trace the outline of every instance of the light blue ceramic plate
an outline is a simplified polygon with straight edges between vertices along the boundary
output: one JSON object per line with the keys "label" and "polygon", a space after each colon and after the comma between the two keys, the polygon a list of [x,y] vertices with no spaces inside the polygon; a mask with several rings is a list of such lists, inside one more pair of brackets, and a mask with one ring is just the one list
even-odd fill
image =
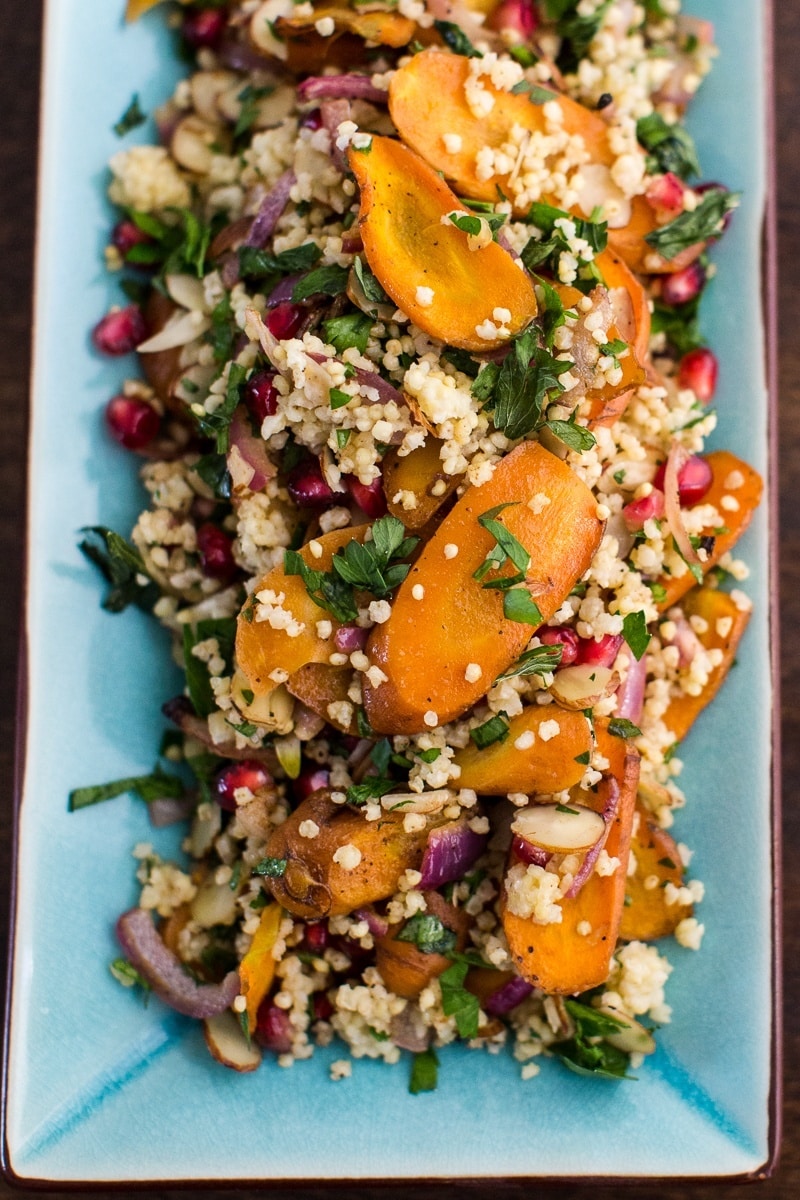
{"label": "light blue ceramic plate", "polygon": [[[679,817],[678,836],[697,849],[692,871],[708,888],[701,914],[708,930],[701,954],[668,947],[675,968],[667,993],[675,1015],[635,1084],[578,1079],[551,1062],[534,1081],[522,1082],[511,1056],[491,1057],[453,1048],[443,1053],[438,1092],[411,1097],[406,1072],[359,1060],[347,1081],[328,1081],[329,1051],[286,1072],[268,1062],[250,1077],[227,1072],[209,1059],[199,1029],[153,1001],[148,1009],[110,977],[114,918],[136,898],[131,847],[151,839],[168,855],[178,838],[151,830],[142,804],[124,799],[69,816],[65,797],[74,785],[138,774],[151,768],[162,725],[158,707],[174,690],[161,633],[136,611],[116,618],[100,611],[98,581],[76,550],[76,531],[97,522],[125,530],[131,526],[141,498],[131,459],[108,443],[101,430],[100,408],[134,364],[103,361],[89,349],[88,331],[118,294],[102,267],[111,214],[104,199],[105,163],[120,144],[110,129],[137,90],[147,112],[166,97],[179,73],[157,12],[127,30],[121,21],[122,0],[56,0],[48,5],[30,477],[29,584],[27,613],[29,710],[19,843],[7,1097],[6,1164],[19,1180],[78,1181],[639,1176],[722,1176],[758,1173],[770,1157],[770,1058],[772,1041],[771,706],[769,663],[767,511],[763,507],[744,543],[756,613],[731,680],[689,739],[683,783],[691,803]],[[722,57],[691,113],[705,174],[744,191],[744,203],[718,255],[719,274],[703,307],[707,336],[723,357],[717,442],[766,470],[767,412],[759,287],[766,170],[765,38],[760,0],[687,0],[687,7],[715,20]]]}

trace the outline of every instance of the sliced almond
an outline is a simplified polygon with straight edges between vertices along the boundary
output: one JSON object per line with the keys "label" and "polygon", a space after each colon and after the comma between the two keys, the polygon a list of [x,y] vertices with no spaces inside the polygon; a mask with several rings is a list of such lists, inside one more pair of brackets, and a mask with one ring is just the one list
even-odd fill
{"label": "sliced almond", "polygon": [[257,1046],[248,1042],[235,1015],[229,1009],[216,1016],[204,1019],[203,1023],[205,1040],[211,1054],[221,1064],[242,1073],[250,1072],[258,1068],[261,1062],[261,1052]]}
{"label": "sliced almond", "polygon": [[547,851],[558,853],[587,850],[598,841],[605,831],[605,824],[601,816],[591,809],[577,805],[533,804],[518,812],[511,826],[512,831],[524,840]]}
{"label": "sliced almond", "polygon": [[604,1035],[604,1040],[618,1049],[626,1053],[638,1053],[646,1055],[653,1053],[656,1048],[656,1044],[650,1032],[636,1020],[624,1013],[610,1006],[600,1006],[596,1010],[602,1014],[625,1023],[625,1027],[614,1033]]}
{"label": "sliced almond", "polygon": [[563,707],[573,710],[581,710],[593,707],[600,700],[616,691],[620,684],[620,676],[610,668],[597,666],[590,664],[584,664],[562,668],[556,672],[549,691]]}

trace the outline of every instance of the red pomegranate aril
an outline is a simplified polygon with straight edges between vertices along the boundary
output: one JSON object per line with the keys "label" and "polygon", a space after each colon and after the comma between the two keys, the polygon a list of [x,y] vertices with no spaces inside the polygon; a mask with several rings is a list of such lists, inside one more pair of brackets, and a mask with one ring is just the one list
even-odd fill
{"label": "red pomegranate aril", "polygon": [[648,495],[631,502],[622,509],[622,515],[629,530],[634,531],[641,530],[647,520],[654,519],[659,520],[664,517],[665,509],[665,499],[663,491],[655,487]]}
{"label": "red pomegranate aril", "polygon": [[279,340],[291,339],[299,330],[305,318],[305,310],[289,302],[284,302],[274,307],[266,316],[266,324],[270,332]]}
{"label": "red pomegranate aril", "polygon": [[718,375],[718,361],[716,356],[709,348],[701,347],[687,353],[681,360],[678,373],[678,383],[680,388],[691,389],[702,403],[709,403],[715,394]]}
{"label": "red pomegranate aril", "polygon": [[538,632],[539,639],[545,645],[560,645],[562,649],[562,656],[559,665],[564,667],[574,664],[577,658],[579,639],[575,631],[569,628],[546,628]]}
{"label": "red pomegranate aril", "polygon": [[706,281],[706,270],[699,261],[695,261],[681,270],[663,277],[661,295],[661,300],[666,304],[672,306],[684,304],[694,299],[701,291]]}
{"label": "red pomegranate aril", "polygon": [[665,221],[674,219],[684,211],[684,197],[687,188],[682,181],[670,171],[656,178],[649,185],[645,194],[646,200],[659,216],[663,217]]}
{"label": "red pomegranate aril", "polygon": [[148,445],[158,434],[160,426],[160,418],[152,406],[140,398],[117,395],[109,401],[105,411],[106,423],[113,438],[124,447],[131,450],[139,450]]}
{"label": "red pomegranate aril", "polygon": [[146,328],[143,314],[137,305],[132,304],[124,308],[113,310],[104,316],[95,327],[92,334],[92,340],[95,346],[101,353],[111,356],[119,356],[132,352],[146,337]]}
{"label": "red pomegranate aril", "polygon": [[287,488],[292,499],[299,507],[331,507],[344,497],[333,491],[323,476],[319,462],[313,459],[309,459],[293,468],[287,479]]}
{"label": "red pomegranate aril", "polygon": [[510,30],[519,35],[522,41],[528,41],[535,32],[539,24],[539,18],[533,0],[501,0],[500,4],[495,8],[491,15],[490,24],[492,28],[499,31]]}
{"label": "red pomegranate aril", "polygon": [[272,775],[258,761],[245,759],[228,765],[217,775],[214,786],[215,799],[220,806],[230,811],[235,811],[236,807],[235,792],[241,788],[246,788],[254,793],[263,788],[271,786],[273,782]]}
{"label": "red pomegranate aril", "polygon": [[303,116],[300,123],[300,128],[307,128],[313,131],[320,129],[323,123],[320,108],[314,108]]}
{"label": "red pomegranate aril", "polygon": [[599,641],[593,638],[579,638],[577,663],[582,664],[600,667],[611,667],[615,660],[624,640],[622,635],[615,635],[605,634]]}
{"label": "red pomegranate aril", "polygon": [[290,1053],[292,1043],[292,1026],[288,1012],[279,1008],[269,1000],[265,1000],[261,1005],[258,1011],[255,1035],[257,1042],[264,1048],[278,1054]]}
{"label": "red pomegranate aril", "polygon": [[387,505],[380,475],[368,485],[364,485],[354,476],[343,476],[342,480],[352,498],[368,517],[377,519],[385,515],[387,511]]}
{"label": "red pomegranate aril", "polygon": [[298,802],[305,799],[314,792],[329,785],[330,777],[330,771],[320,767],[305,767],[301,772],[299,776],[292,784],[292,791],[295,798]]}
{"label": "red pomegranate aril", "polygon": [[197,545],[203,572],[208,577],[221,580],[230,579],[236,572],[237,568],[233,555],[231,539],[215,525],[207,522],[197,530]]}
{"label": "red pomegranate aril", "polygon": [[321,955],[327,946],[328,942],[328,929],[323,921],[309,923],[306,928],[304,941],[308,949],[312,954]]}
{"label": "red pomegranate aril", "polygon": [[279,393],[275,385],[275,372],[263,370],[257,372],[248,380],[244,390],[244,399],[248,409],[252,416],[260,425],[266,417],[275,415],[278,405]]}
{"label": "red pomegranate aril", "polygon": [[182,27],[182,34],[187,43],[194,49],[207,48],[215,49],[219,44],[226,27],[227,14],[224,9],[216,8],[202,8],[190,11],[184,17]]}
{"label": "red pomegranate aril", "polygon": [[525,863],[543,867],[547,864],[551,855],[541,847],[536,846],[515,834],[512,840],[512,854]]}
{"label": "red pomegranate aril", "polygon": [[334,1008],[326,993],[318,992],[313,995],[313,1019],[327,1021],[333,1014]]}
{"label": "red pomegranate aril", "polygon": [[112,243],[125,261],[129,253],[136,245],[152,242],[152,238],[142,230],[132,221],[132,220],[123,219],[115,227],[112,233]]}
{"label": "red pomegranate aril", "polygon": [[[698,455],[694,455],[689,458],[680,471],[678,477],[678,493],[681,506],[692,506],[702,500],[708,492],[713,481],[713,472],[707,460]],[[659,469],[654,480],[654,486],[663,490],[666,470],[665,463]]]}

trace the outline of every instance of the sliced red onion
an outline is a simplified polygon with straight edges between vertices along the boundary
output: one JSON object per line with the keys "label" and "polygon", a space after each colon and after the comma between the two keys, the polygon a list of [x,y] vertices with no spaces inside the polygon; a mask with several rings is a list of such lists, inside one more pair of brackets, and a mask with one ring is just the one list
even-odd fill
{"label": "sliced red onion", "polygon": [[646,660],[644,654],[638,661],[629,648],[624,647],[620,652],[615,664],[615,668],[623,657],[627,662],[627,673],[617,692],[617,706],[615,715],[620,718],[627,719],[638,725],[643,709],[646,677]]}
{"label": "sliced red onion", "polygon": [[223,257],[220,262],[219,270],[221,279],[226,289],[231,290],[239,280],[240,268],[238,254],[232,251],[228,251]]}
{"label": "sliced red onion", "polygon": [[339,626],[334,636],[334,643],[337,651],[349,654],[364,648],[369,635],[369,630],[350,624]]}
{"label": "sliced red onion", "polygon": [[164,828],[185,820],[190,816],[192,809],[192,801],[187,797],[165,797],[156,798],[148,804],[148,814],[151,824],[156,828]]}
{"label": "sliced red onion", "polygon": [[433,830],[430,834],[420,869],[422,877],[418,886],[422,889],[435,889],[447,883],[459,880],[485,850],[487,834],[478,834],[469,828],[468,818],[464,817],[455,822]]}
{"label": "sliced red onion", "polygon": [[665,468],[664,481],[664,503],[665,517],[679,552],[688,564],[693,565],[699,564],[700,560],[686,530],[680,506],[679,487],[679,478],[681,470],[691,456],[687,449],[674,440],[670,449]]}
{"label": "sliced red onion", "polygon": [[134,908],[121,915],[116,924],[117,937],[126,956],[160,999],[177,1011],[195,1018],[211,1017],[228,1009],[239,992],[239,976],[237,971],[229,972],[219,984],[198,984],[178,959],[166,946],[157,931],[149,912],[141,908]]}
{"label": "sliced red onion", "polygon": [[214,742],[206,720],[196,715],[189,700],[184,696],[177,696],[162,705],[162,713],[188,736],[199,742],[218,757],[234,760],[252,759],[263,763],[274,773],[278,768],[278,762],[274,750],[271,746],[260,749],[249,747],[237,750],[233,736],[231,741],[219,744]]}
{"label": "sliced red onion", "polygon": [[359,229],[352,229],[343,233],[342,238],[342,252],[346,254],[356,254],[363,251],[363,240]]}
{"label": "sliced red onion", "polygon": [[280,304],[291,302],[293,290],[296,284],[301,277],[300,273],[283,278],[270,293],[266,302],[267,308],[273,308]]}
{"label": "sliced red onion", "polygon": [[323,125],[330,135],[331,145],[331,156],[335,166],[344,174],[348,168],[347,159],[344,151],[339,149],[336,144],[339,125],[351,118],[351,109],[350,102],[346,99],[325,99],[319,107]]}
{"label": "sliced red onion", "polygon": [[605,823],[605,830],[599,839],[587,852],[581,865],[564,897],[570,899],[577,896],[591,875],[598,858],[607,840],[612,823],[616,816],[620,799],[620,790],[619,785],[613,777],[605,777],[598,786],[598,794],[602,794],[604,805],[601,815]]}
{"label": "sliced red onion", "polygon": [[288,202],[291,189],[297,179],[293,170],[289,169],[281,175],[263,200],[244,243],[247,247],[263,248],[271,236]]}
{"label": "sliced red onion", "polygon": [[534,865],[544,868],[552,857],[551,853],[540,847],[515,834],[512,841],[512,853],[523,862],[530,865]]}
{"label": "sliced red onion", "polygon": [[361,907],[353,911],[353,915],[360,921],[365,921],[368,926],[370,933],[375,937],[383,937],[387,934],[389,926],[388,920],[376,913],[374,909],[370,907]]}
{"label": "sliced red onion", "polygon": [[319,100],[336,99],[359,99],[378,104],[388,104],[388,92],[373,85],[369,76],[353,74],[349,75],[311,76],[300,83],[297,88],[298,100],[302,103]]}
{"label": "sliced red onion", "polygon": [[[252,433],[246,410],[241,404],[235,411],[230,426],[230,448],[227,456],[228,466],[235,486],[245,486],[253,493],[261,492],[269,480],[275,476],[276,468],[269,458],[264,440]],[[249,479],[244,478],[249,472],[253,472]]]}
{"label": "sliced red onion", "polygon": [[497,231],[496,238],[497,242],[513,259],[517,260],[521,257],[514,248],[508,238],[504,228],[501,226]]}
{"label": "sliced red onion", "polygon": [[[356,379],[360,386],[373,388],[378,392],[380,403],[385,404],[393,402],[400,406],[405,405],[405,397],[399,390],[377,373],[355,367],[355,373],[352,377]],[[307,356],[319,364],[323,364],[333,360],[323,355],[311,351]]]}
{"label": "sliced red onion", "polygon": [[482,1006],[487,1015],[498,1017],[506,1016],[533,992],[533,985],[526,980],[519,976],[515,976],[491,994]]}
{"label": "sliced red onion", "polygon": [[675,634],[667,640],[663,633],[663,625],[661,635],[663,644],[677,646],[679,653],[679,667],[684,668],[690,665],[699,651],[703,649],[702,644],[686,618],[681,616],[670,620],[675,626]]}

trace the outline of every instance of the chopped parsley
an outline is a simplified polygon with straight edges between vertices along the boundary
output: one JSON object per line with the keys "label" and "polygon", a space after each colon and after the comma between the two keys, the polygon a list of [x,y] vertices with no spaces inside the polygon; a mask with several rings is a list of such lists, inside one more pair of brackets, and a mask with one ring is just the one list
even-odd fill
{"label": "chopped parsley", "polygon": [[531,83],[526,80],[521,80],[510,89],[513,94],[527,94],[530,102],[538,106],[542,105],[555,98],[558,94],[553,91],[548,89]]}
{"label": "chopped parsley", "polygon": [[627,1074],[630,1061],[629,1055],[613,1046],[603,1039],[630,1027],[626,1021],[612,1017],[576,1000],[567,997],[563,1003],[575,1023],[575,1032],[572,1038],[551,1044],[549,1048],[571,1070],[579,1074],[613,1079],[633,1078]]}
{"label": "chopped parsley", "polygon": [[324,337],[326,342],[334,347],[337,353],[343,353],[347,348],[355,347],[362,355],[366,351],[373,322],[368,315],[359,312],[332,318],[324,322]]}
{"label": "chopped parsley", "polygon": [[298,302],[319,295],[336,296],[342,294],[346,289],[349,271],[345,268],[335,265],[326,265],[311,271],[295,284],[292,294],[292,302]]}
{"label": "chopped parsley", "polygon": [[241,105],[241,109],[234,128],[234,138],[238,138],[250,131],[255,124],[259,117],[259,102],[272,94],[275,89],[271,86],[255,87],[248,85],[238,94],[237,98]]}
{"label": "chopped parsley", "polygon": [[120,138],[146,122],[147,116],[142,110],[140,106],[138,94],[134,94],[128,106],[120,118],[113,126],[113,131]]}
{"label": "chopped parsley", "polygon": [[608,730],[611,735],[625,739],[641,736],[642,732],[635,724],[626,718],[612,717],[609,721]]}
{"label": "chopped parsley", "polygon": [[493,716],[486,722],[470,731],[470,738],[479,749],[484,749],[493,744],[504,741],[509,735],[510,731],[507,712],[503,711]]}
{"label": "chopped parsley", "polygon": [[288,860],[272,857],[263,857],[252,869],[252,874],[268,878],[279,878],[284,875],[288,864]]}
{"label": "chopped parsley", "polygon": [[558,644],[539,646],[525,652],[520,656],[516,663],[505,672],[499,676],[496,682],[511,678],[532,675],[545,675],[553,672],[560,664],[564,648]]}
{"label": "chopped parsley", "polygon": [[476,49],[458,24],[442,20],[435,20],[434,25],[448,48],[455,53],[469,58],[473,57],[483,58],[482,52]]}
{"label": "chopped parsley", "polygon": [[478,1035],[480,1006],[478,998],[464,987],[464,981],[471,964],[467,961],[455,961],[439,978],[441,990],[442,1006],[445,1015],[454,1017],[459,1036],[466,1039],[474,1038]]}
{"label": "chopped parsley", "polygon": [[198,278],[203,278],[206,272],[206,259],[209,247],[215,234],[225,221],[224,214],[219,214],[207,225],[188,208],[171,207],[165,211],[176,215],[175,223],[167,224],[150,213],[129,210],[128,215],[133,222],[151,240],[133,245],[126,255],[126,262],[131,265],[158,266],[161,276],[184,273],[194,274]]}
{"label": "chopped parsley", "polygon": [[135,967],[125,957],[118,957],[109,964],[109,968],[112,975],[122,986],[127,988],[140,987],[144,993],[145,1005],[149,999],[150,985]]}
{"label": "chopped parsley", "polygon": [[684,179],[701,175],[701,169],[693,139],[686,129],[678,123],[668,124],[659,113],[654,112],[639,119],[636,127],[638,140],[648,153],[646,165],[649,174],[665,173],[669,172]]}
{"label": "chopped parsley", "polygon": [[168,774],[158,767],[149,775],[126,778],[100,785],[89,786],[75,789],[70,792],[68,800],[68,811],[73,812],[132,792],[145,803],[152,803],[155,799],[168,798],[181,798],[184,794],[184,784],[178,777]]}
{"label": "chopped parsley", "polygon": [[202,620],[193,625],[189,623],[183,625],[183,652],[187,686],[193,707],[199,716],[206,717],[216,710],[216,702],[209,675],[208,665],[193,653],[194,647],[209,639],[216,639],[219,649],[219,654],[225,664],[224,674],[230,674],[236,630],[236,619],[232,617]]}
{"label": "chopped parsley", "polygon": [[137,549],[117,533],[103,526],[83,527],[81,531],[86,536],[79,544],[79,548],[86,558],[97,567],[112,587],[102,602],[102,607],[110,612],[121,612],[131,603],[149,613],[159,598],[159,588],[148,576],[143,560]]}
{"label": "chopped parsley", "polygon": [[367,300],[376,304],[389,302],[389,298],[375,276],[361,257],[356,256],[353,263],[353,269],[356,277]]}
{"label": "chopped parsley", "polygon": [[438,1079],[438,1059],[433,1049],[414,1054],[409,1084],[409,1092],[414,1095],[424,1092],[428,1092],[436,1090]]}
{"label": "chopped parsley", "polygon": [[[509,502],[494,507],[479,516],[477,521],[495,538],[495,546],[488,551],[483,563],[473,572],[473,577],[481,583],[484,589],[499,590],[503,592],[503,613],[507,619],[536,626],[540,624],[542,619],[540,611],[525,587],[516,586],[524,583],[530,563],[530,556],[518,539],[501,523],[494,518],[506,508],[515,506],[516,502]],[[489,571],[496,571],[510,561],[517,569],[516,573],[486,580]]]}
{"label": "chopped parsley", "polygon": [[623,634],[625,641],[637,660],[641,659],[646,650],[651,638],[647,630],[647,624],[644,612],[640,610],[626,615],[623,621]]}
{"label": "chopped parsley", "polygon": [[740,193],[729,192],[722,189],[714,189],[705,193],[697,207],[692,211],[683,212],[673,222],[655,229],[645,237],[646,242],[658,253],[668,260],[673,259],[682,251],[721,234],[725,215],[737,207],[740,199]]}
{"label": "chopped parsley", "polygon": [[347,803],[354,806],[362,806],[372,800],[379,799],[398,787],[397,780],[383,777],[369,776],[361,783],[350,786],[346,792]]}
{"label": "chopped parsley", "polygon": [[457,939],[456,933],[444,925],[440,918],[431,913],[417,911],[406,923],[396,936],[397,941],[412,943],[424,954],[446,954],[455,948]]}
{"label": "chopped parsley", "polygon": [[241,395],[248,373],[248,368],[233,361],[229,367],[225,397],[221,404],[212,413],[204,412],[202,416],[194,415],[199,428],[204,435],[214,439],[216,452],[220,454],[227,454],[230,442],[230,425],[235,411],[241,400]]}
{"label": "chopped parsley", "polygon": [[558,377],[570,369],[571,363],[557,360],[547,349],[538,345],[538,330],[531,328],[514,340],[512,347],[502,364],[491,362],[485,365],[472,385],[472,394],[490,410],[494,426],[512,440],[527,436],[542,425],[545,406],[551,399],[550,393],[560,394],[564,389]]}
{"label": "chopped parsley", "polygon": [[193,466],[193,470],[206,484],[219,499],[231,499],[232,479],[228,469],[226,455],[212,452],[201,457]]}

